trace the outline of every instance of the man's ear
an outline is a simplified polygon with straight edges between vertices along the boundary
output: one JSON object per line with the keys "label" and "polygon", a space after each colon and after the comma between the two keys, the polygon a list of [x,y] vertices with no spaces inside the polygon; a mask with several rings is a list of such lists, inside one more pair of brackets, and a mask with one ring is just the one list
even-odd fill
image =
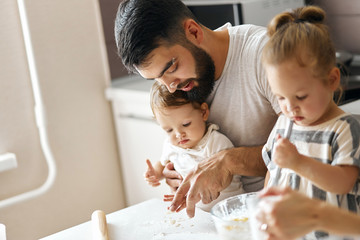
{"label": "man's ear", "polygon": [[205,120],[206,122],[209,116],[209,109],[207,103],[203,102],[205,103],[202,103],[200,107],[202,112],[204,122]]}
{"label": "man's ear", "polygon": [[202,27],[192,19],[191,20],[190,18],[185,20],[184,25],[185,34],[188,40],[193,43],[193,44],[198,45],[203,41],[203,37],[204,33]]}
{"label": "man's ear", "polygon": [[330,87],[333,91],[337,90],[340,84],[340,80],[341,76],[340,77],[340,72],[339,68],[335,67],[333,67],[329,73],[328,77],[329,81],[329,85]]}

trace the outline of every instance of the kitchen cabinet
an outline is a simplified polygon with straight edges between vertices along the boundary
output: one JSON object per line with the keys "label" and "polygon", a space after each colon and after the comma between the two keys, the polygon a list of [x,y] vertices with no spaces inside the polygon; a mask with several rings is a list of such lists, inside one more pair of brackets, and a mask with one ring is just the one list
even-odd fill
{"label": "kitchen cabinet", "polygon": [[159,187],[151,187],[144,179],[144,173],[147,167],[145,161],[148,157],[153,163],[159,160],[161,155],[162,147],[166,134],[155,121],[150,106],[150,89],[153,81],[147,81],[139,76],[126,76],[112,81],[112,86],[106,90],[106,96],[112,103],[113,112],[117,136],[120,160],[121,171],[125,188],[126,202],[128,206],[142,202],[151,198],[162,198],[163,194],[170,194],[170,189],[163,180]]}

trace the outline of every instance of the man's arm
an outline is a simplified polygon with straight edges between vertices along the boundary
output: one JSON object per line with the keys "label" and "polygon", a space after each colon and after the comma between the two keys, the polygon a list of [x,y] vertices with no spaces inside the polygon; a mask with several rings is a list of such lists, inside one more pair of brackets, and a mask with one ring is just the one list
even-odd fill
{"label": "man's arm", "polygon": [[254,147],[239,147],[231,149],[224,150],[228,152],[224,153],[223,160],[227,163],[227,167],[230,171],[232,175],[253,176],[260,176],[264,177],[266,175],[267,169],[263,160],[261,152],[263,146],[256,146]]}
{"label": "man's arm", "polygon": [[[261,156],[262,145],[256,147],[243,147],[233,148],[221,151],[215,154],[211,157],[199,163],[197,167],[185,178],[176,192],[174,199],[169,209],[172,211],[179,211],[186,207],[188,216],[193,218],[195,211],[195,204],[201,200],[206,204],[217,198],[220,192],[230,184],[233,175],[256,176],[265,176],[267,170]],[[184,205],[184,201],[186,198],[186,205]]]}

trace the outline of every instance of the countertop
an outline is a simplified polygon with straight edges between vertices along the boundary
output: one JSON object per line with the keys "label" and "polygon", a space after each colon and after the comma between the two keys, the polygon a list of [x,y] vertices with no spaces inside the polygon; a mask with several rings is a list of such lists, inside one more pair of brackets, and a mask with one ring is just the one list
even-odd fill
{"label": "countertop", "polygon": [[359,100],[353,101],[340,106],[340,108],[347,112],[360,116],[360,98]]}
{"label": "countertop", "polygon": [[[167,210],[168,203],[163,202],[159,199],[151,199],[149,200],[132,206],[107,215],[106,215],[108,226],[109,239],[113,240],[117,239],[126,240],[210,240],[218,240],[215,227],[210,213],[197,209],[194,218],[189,219],[184,211],[177,213],[173,213]],[[87,240],[92,239],[92,234],[91,221],[79,225],[49,236],[41,239],[44,240]],[[91,213],[89,213],[89,218],[91,217]]]}
{"label": "countertop", "polygon": [[152,85],[155,81],[147,80],[138,75],[131,75],[127,76],[112,80],[111,86],[106,89],[105,94],[107,99],[113,102],[114,114],[116,114],[116,117],[120,116],[126,116],[137,117],[141,118],[152,119],[153,116],[150,105],[150,90]]}
{"label": "countertop", "polygon": [[122,89],[132,91],[140,91],[149,92],[151,87],[154,82],[154,80],[147,80],[142,77],[139,75],[127,75],[129,76],[120,77],[122,78],[113,79],[111,83],[111,88],[116,89]]}
{"label": "countertop", "polygon": [[344,75],[346,76],[342,76],[342,83],[343,93],[342,102],[339,104],[343,104],[351,102],[360,99],[360,55],[353,55],[353,59],[351,61],[350,65],[347,67],[345,67],[347,74]]}

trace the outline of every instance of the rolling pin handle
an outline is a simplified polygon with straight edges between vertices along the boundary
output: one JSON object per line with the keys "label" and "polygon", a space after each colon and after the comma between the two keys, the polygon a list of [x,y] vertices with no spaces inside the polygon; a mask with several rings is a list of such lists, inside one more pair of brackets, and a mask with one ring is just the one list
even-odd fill
{"label": "rolling pin handle", "polygon": [[104,212],[100,210],[97,210],[93,212],[91,216],[92,224],[93,236],[93,240],[109,240],[108,233],[107,225],[106,216]]}

